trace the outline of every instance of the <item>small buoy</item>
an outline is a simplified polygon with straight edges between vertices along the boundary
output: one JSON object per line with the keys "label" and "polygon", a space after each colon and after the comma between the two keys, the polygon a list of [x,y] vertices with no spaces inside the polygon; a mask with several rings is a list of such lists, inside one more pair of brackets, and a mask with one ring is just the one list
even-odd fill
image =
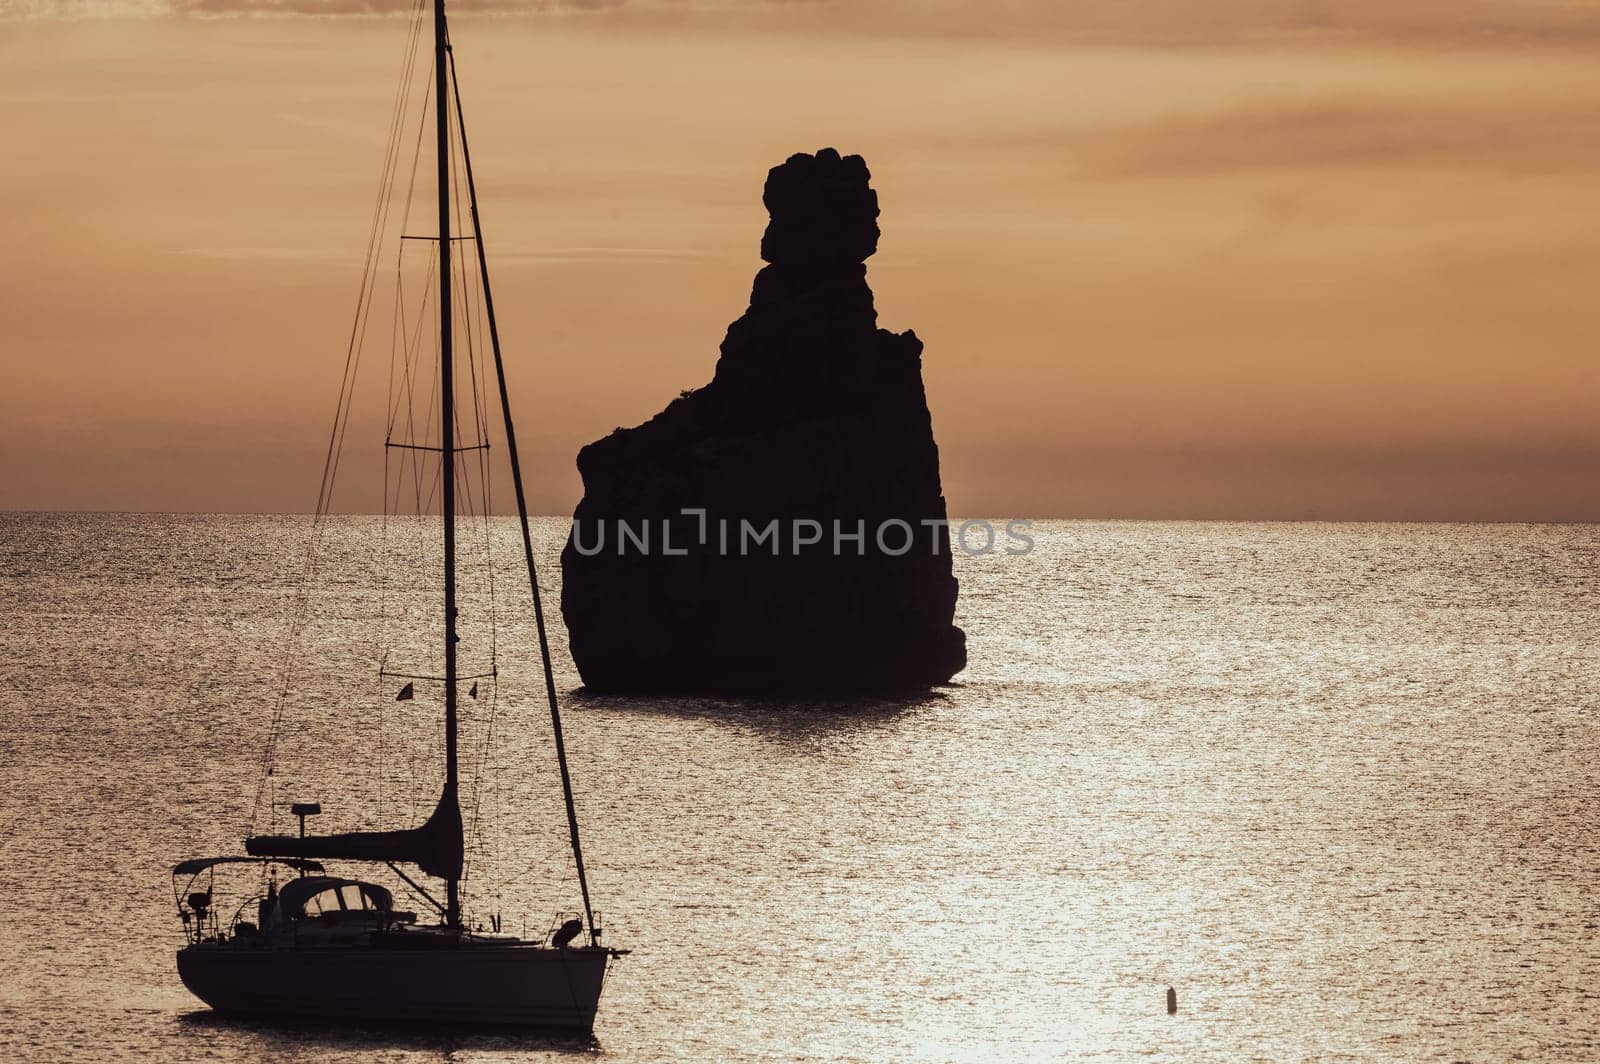
{"label": "small buoy", "polygon": [[1166,992],[1166,1007],[1168,1015],[1175,1014],[1178,1008],[1177,1001],[1177,995],[1175,989],[1169,986]]}

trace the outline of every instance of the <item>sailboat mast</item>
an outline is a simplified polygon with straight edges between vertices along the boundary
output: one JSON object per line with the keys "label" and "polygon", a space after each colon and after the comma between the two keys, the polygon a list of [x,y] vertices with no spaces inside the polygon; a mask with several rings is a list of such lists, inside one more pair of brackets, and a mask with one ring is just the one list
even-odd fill
{"label": "sailboat mast", "polygon": [[[447,54],[449,50],[443,0],[434,0],[435,90],[437,147],[439,317],[440,329],[442,514],[444,554],[444,609],[446,801],[456,802],[458,778],[457,755],[457,696],[455,532],[455,478],[452,297],[453,249],[450,224],[450,171]],[[446,925],[460,927],[461,919],[457,878],[447,879]]]}

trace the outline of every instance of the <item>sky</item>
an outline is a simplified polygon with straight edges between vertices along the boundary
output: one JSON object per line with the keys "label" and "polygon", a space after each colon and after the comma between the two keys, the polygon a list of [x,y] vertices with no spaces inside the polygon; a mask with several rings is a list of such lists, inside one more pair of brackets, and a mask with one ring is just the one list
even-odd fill
{"label": "sky", "polygon": [[[1162,0],[761,0],[550,3],[460,0],[452,26],[533,509],[569,513],[579,494],[576,450],[710,379],[723,331],[744,309],[758,261],[764,173],[791,153],[830,145],[866,156],[880,196],[882,239],[868,270],[883,327],[917,330],[949,508],[958,515],[1118,518],[1600,520],[1600,361],[1593,293],[1600,268],[1600,5],[1554,0],[1222,0],[1201,4]],[[9,135],[0,188],[9,221],[0,278],[0,509],[306,511],[315,504],[406,30],[393,0],[0,0],[0,125]],[[374,509],[373,467],[355,462],[340,506]],[[359,415],[346,446],[380,454],[382,424]],[[387,340],[358,387],[382,404]]]}

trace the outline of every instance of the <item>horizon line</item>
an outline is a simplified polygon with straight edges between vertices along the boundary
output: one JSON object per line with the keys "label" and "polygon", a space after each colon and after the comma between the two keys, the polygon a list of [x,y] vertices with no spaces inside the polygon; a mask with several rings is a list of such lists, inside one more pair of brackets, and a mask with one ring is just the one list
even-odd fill
{"label": "horizon line", "polygon": [[[1538,518],[1465,518],[1272,516],[1238,517],[1193,517],[1018,515],[1003,518],[997,515],[947,517],[952,525],[964,520],[1012,520],[1034,522],[1130,523],[1285,524],[1548,525],[1600,525],[1600,519]],[[318,517],[314,511],[222,510],[57,509],[47,509],[0,506],[0,515],[73,516],[260,517]],[[321,515],[325,517],[415,517],[411,514],[388,514],[370,511],[339,511]],[[559,518],[571,521],[574,515],[563,513],[529,513],[529,518]],[[496,513],[488,515],[495,518],[517,518],[517,513]],[[472,519],[482,515],[457,515],[463,519]]]}

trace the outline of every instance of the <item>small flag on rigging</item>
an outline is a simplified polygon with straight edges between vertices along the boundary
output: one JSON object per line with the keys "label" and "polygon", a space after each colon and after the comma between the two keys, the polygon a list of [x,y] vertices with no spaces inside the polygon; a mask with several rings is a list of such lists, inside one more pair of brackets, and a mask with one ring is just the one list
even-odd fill
{"label": "small flag on rigging", "polygon": [[412,700],[414,696],[414,686],[412,682],[409,682],[401,688],[396,697],[396,701]]}
{"label": "small flag on rigging", "polygon": [[474,699],[478,699],[478,683],[474,681],[469,691],[469,696]]}

